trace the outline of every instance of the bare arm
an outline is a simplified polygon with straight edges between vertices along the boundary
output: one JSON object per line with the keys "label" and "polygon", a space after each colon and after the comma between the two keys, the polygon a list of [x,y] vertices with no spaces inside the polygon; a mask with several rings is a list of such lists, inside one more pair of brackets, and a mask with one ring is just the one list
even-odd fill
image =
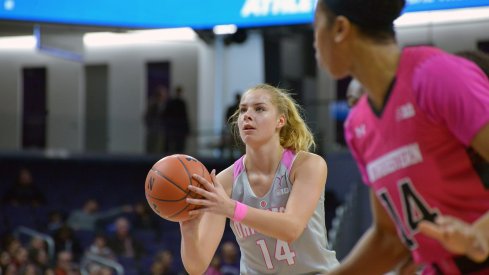
{"label": "bare arm", "polygon": [[478,248],[476,253],[478,254],[477,256],[473,257],[476,261],[483,261],[489,257],[489,211],[487,211],[485,215],[480,218],[475,222],[473,226],[476,231],[481,237],[481,241]]}
{"label": "bare arm", "polygon": [[[203,274],[208,267],[222,238],[225,226],[226,217],[212,213],[204,213],[190,220],[180,223],[180,228],[182,236],[181,247],[181,252],[182,260],[186,270],[190,274]],[[221,172],[217,177],[218,180],[223,183],[228,194],[231,194],[232,182],[232,166]]]}
{"label": "bare arm", "polygon": [[[291,173],[293,185],[286,207],[285,213],[281,213],[249,207],[248,212],[242,223],[268,236],[289,242],[293,241],[301,235],[316,207],[324,187],[326,180],[327,169],[325,161],[317,155],[309,153],[301,153],[295,161]],[[198,188],[191,189],[207,198],[203,200],[198,200],[190,199],[192,203],[204,205],[203,209],[196,210],[196,212],[211,212],[230,218],[234,216],[235,201],[223,195],[219,182],[212,185],[201,177],[196,177],[204,185],[206,190]]]}
{"label": "bare arm", "polygon": [[383,274],[393,269],[400,262],[410,256],[410,252],[404,245],[398,237],[396,231],[395,226],[387,213],[378,200],[373,191],[371,191],[371,205],[373,212],[373,223],[346,258],[344,259],[339,267],[327,274]]}

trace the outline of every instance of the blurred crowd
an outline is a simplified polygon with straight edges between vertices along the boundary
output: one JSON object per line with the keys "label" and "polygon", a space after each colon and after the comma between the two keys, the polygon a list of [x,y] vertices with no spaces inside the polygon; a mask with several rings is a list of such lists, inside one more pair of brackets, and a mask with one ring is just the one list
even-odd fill
{"label": "blurred crowd", "polygon": [[[21,168],[14,182],[5,189],[1,198],[2,210],[0,221],[1,230],[0,249],[0,275],[72,275],[81,274],[100,275],[119,274],[118,269],[123,268],[125,274],[150,274],[154,275],[185,274],[179,258],[179,243],[178,224],[164,221],[153,213],[146,201],[100,209],[98,198],[89,198],[81,206],[66,213],[58,209],[50,209],[45,223],[24,223],[23,214],[18,214],[20,220],[16,221],[16,215],[11,215],[15,211],[25,208],[27,214],[43,209],[49,204],[41,189],[36,184],[30,170],[26,168]],[[208,274],[239,274],[239,253],[234,242],[222,243],[222,247],[218,252]]]}

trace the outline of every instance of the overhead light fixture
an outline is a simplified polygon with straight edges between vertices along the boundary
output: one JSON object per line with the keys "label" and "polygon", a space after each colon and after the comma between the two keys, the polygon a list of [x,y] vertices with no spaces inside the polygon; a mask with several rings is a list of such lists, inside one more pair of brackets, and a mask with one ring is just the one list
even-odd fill
{"label": "overhead light fixture", "polygon": [[14,50],[29,49],[35,49],[37,43],[36,38],[32,35],[28,36],[22,36],[4,37],[0,38],[0,49],[10,49]]}
{"label": "overhead light fixture", "polygon": [[130,31],[126,33],[101,32],[95,33],[88,33],[83,36],[84,45],[89,47],[108,46],[139,45],[174,41],[195,41],[197,37],[196,33],[190,28],[174,28],[170,29],[160,29],[148,30]]}
{"label": "overhead light fixture", "polygon": [[213,27],[213,31],[215,35],[224,35],[233,34],[237,32],[237,26],[233,24],[229,24],[231,25],[217,25]]}
{"label": "overhead light fixture", "polygon": [[415,12],[405,13],[396,20],[395,19],[394,25],[397,27],[401,27],[418,26],[435,24],[454,23],[459,23],[475,21],[482,20],[489,20],[489,7],[479,7],[477,8],[473,8],[451,9],[445,10],[431,11]]}

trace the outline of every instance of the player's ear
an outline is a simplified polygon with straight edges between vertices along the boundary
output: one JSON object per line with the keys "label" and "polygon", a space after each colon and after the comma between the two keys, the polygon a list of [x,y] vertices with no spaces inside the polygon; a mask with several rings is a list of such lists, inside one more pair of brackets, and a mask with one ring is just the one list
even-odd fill
{"label": "player's ear", "polygon": [[344,16],[340,16],[342,15],[336,17],[333,28],[334,42],[339,43],[343,42],[347,37],[350,34],[352,26],[350,20]]}
{"label": "player's ear", "polygon": [[281,114],[282,115],[279,115],[277,123],[277,128],[281,128],[285,125],[286,121],[285,115]]}

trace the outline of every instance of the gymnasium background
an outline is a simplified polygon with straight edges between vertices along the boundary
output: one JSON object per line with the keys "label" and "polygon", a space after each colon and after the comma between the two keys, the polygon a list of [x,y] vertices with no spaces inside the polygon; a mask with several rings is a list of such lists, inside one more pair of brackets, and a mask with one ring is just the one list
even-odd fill
{"label": "gymnasium background", "polygon": [[[312,11],[315,1],[294,1],[297,15],[281,17],[280,12],[265,18],[265,11],[249,11],[248,19],[219,18],[198,18],[211,11],[198,6],[198,1],[187,0],[187,5],[163,7],[161,3],[152,8],[141,3],[125,11],[118,7],[113,10],[110,1],[97,13],[94,8],[57,6],[46,0],[46,7],[29,7],[23,2],[6,0],[0,13],[0,198],[4,197],[22,168],[30,170],[35,185],[46,198],[40,205],[10,205],[2,200],[0,215],[0,252],[6,256],[13,236],[20,240],[20,245],[29,250],[33,236],[41,237],[48,253],[48,263],[57,266],[59,247],[55,247],[55,232],[49,230],[52,214],[60,213],[64,219],[90,199],[96,199],[102,212],[122,206],[144,204],[144,181],[147,171],[155,161],[165,156],[168,152],[147,152],[146,147],[147,129],[143,120],[150,96],[157,84],[165,85],[172,96],[177,86],[183,87],[183,98],[186,102],[190,128],[184,153],[197,157],[210,169],[221,170],[231,164],[240,152],[238,148],[222,150],[225,109],[233,103],[235,95],[258,83],[265,82],[291,90],[304,109],[308,124],[314,131],[318,144],[317,152],[328,161],[329,169],[326,200],[330,245],[343,257],[370,222],[369,203],[355,165],[344,145],[342,133],[342,123],[348,111],[345,105],[345,91],[350,79],[334,81],[316,67],[313,48]],[[420,45],[433,45],[451,52],[480,49],[489,52],[489,1],[430,1],[434,6],[422,7],[423,1],[411,1],[411,10],[395,24],[401,46]],[[135,212],[128,211],[110,217],[99,224],[96,231],[73,230],[72,237],[81,247],[80,256],[73,260],[74,274],[90,274],[90,261],[109,268],[115,274],[149,274],[164,249],[173,253],[171,267],[175,274],[183,273],[179,252],[179,224],[166,222],[153,215],[156,221],[151,229],[132,230],[133,237],[143,246],[142,256],[132,259],[122,256],[106,261],[98,259],[86,259],[85,254],[99,231],[109,238],[115,233],[114,222],[120,215],[132,222],[137,218]],[[237,23],[233,33],[215,34],[213,24],[226,24]],[[226,11],[225,4],[215,0],[209,6]],[[243,14],[245,5],[253,5],[252,1],[235,1]],[[223,241],[235,242],[228,227]],[[0,261],[1,269],[6,272],[6,262]],[[166,21],[185,17],[190,21]],[[192,27],[175,31],[169,27]],[[115,16],[105,19],[103,11]],[[147,18],[139,16],[145,12],[151,13]],[[186,11],[191,16],[180,17]]]}

